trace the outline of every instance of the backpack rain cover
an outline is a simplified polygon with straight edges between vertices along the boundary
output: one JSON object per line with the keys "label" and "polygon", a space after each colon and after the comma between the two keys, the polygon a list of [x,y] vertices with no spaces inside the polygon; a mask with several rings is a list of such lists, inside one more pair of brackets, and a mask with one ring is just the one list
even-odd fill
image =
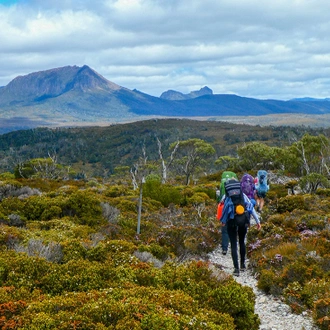
{"label": "backpack rain cover", "polygon": [[257,187],[256,187],[258,192],[261,193],[267,193],[269,189],[268,182],[268,175],[267,171],[263,170],[259,170],[257,173],[258,180]]}
{"label": "backpack rain cover", "polygon": [[253,199],[254,199],[254,192],[255,188],[254,179],[250,174],[244,174],[240,182],[242,191],[250,200]]}
{"label": "backpack rain cover", "polygon": [[220,184],[220,195],[219,199],[221,200],[222,198],[225,194],[225,182],[233,178],[238,179],[237,174],[231,171],[224,171],[222,174]]}

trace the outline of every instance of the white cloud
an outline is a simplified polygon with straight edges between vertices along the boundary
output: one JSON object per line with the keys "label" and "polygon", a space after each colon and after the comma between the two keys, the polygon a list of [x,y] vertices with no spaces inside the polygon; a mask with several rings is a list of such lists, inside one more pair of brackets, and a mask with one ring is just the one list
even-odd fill
{"label": "white cloud", "polygon": [[165,90],[172,89],[185,93],[207,85],[216,93],[234,93],[242,96],[286,99],[294,97],[329,97],[330,45],[329,38],[330,22],[328,18],[330,4],[329,0],[270,0],[262,2],[255,0],[67,0],[19,0],[11,6],[0,6],[0,85],[5,85],[18,75],[68,65],[88,65],[108,79],[122,86],[158,96]]}

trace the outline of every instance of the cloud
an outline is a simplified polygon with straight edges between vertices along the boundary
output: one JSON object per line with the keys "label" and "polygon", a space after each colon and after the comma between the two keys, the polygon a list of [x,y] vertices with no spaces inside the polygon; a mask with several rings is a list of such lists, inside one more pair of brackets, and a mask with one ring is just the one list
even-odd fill
{"label": "cloud", "polygon": [[165,90],[172,89],[187,93],[207,85],[216,93],[233,93],[247,97],[284,99],[307,96],[323,98],[329,97],[330,45],[329,38],[330,22],[328,18],[330,3],[326,0],[270,0],[262,2],[255,0],[110,0],[18,0],[14,1],[0,1],[0,85],[5,85],[16,76],[67,65],[88,65],[106,78],[122,86],[158,96]]}

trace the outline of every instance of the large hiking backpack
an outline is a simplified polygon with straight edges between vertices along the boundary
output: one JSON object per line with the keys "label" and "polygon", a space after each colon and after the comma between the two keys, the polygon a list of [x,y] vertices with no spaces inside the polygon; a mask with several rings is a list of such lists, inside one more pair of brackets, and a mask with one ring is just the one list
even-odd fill
{"label": "large hiking backpack", "polygon": [[236,180],[230,180],[226,182],[225,183],[225,188],[226,198],[230,198],[234,206],[234,219],[229,219],[228,221],[228,225],[243,226],[249,226],[249,221],[250,217],[246,208],[243,193],[241,187],[240,182]]}
{"label": "large hiking backpack", "polygon": [[269,189],[268,180],[268,175],[267,171],[263,170],[259,170],[257,173],[257,177],[258,181],[256,186],[257,192],[262,194],[267,193]]}
{"label": "large hiking backpack", "polygon": [[254,178],[249,174],[244,174],[242,177],[240,182],[242,191],[250,200],[253,199],[254,199],[254,193],[255,189]]}
{"label": "large hiking backpack", "polygon": [[220,191],[219,202],[225,194],[225,182],[233,178],[238,179],[237,174],[231,171],[224,171],[222,174],[220,184]]}

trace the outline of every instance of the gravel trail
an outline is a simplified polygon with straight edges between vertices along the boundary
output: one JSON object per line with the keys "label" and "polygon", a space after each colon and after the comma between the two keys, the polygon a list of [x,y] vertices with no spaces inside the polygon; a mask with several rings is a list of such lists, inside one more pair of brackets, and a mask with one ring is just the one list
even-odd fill
{"label": "gravel trail", "polygon": [[[255,313],[259,315],[261,321],[260,330],[319,330],[319,328],[313,324],[312,318],[311,318],[306,311],[299,315],[292,313],[289,306],[284,303],[279,299],[264,293],[257,288],[257,281],[248,267],[249,261],[246,261],[247,271],[241,272],[239,276],[234,276],[236,281],[243,285],[251,287],[256,295]],[[229,247],[227,255],[222,255],[220,248],[209,254],[209,261],[216,265],[226,272],[232,274],[234,269]]]}

